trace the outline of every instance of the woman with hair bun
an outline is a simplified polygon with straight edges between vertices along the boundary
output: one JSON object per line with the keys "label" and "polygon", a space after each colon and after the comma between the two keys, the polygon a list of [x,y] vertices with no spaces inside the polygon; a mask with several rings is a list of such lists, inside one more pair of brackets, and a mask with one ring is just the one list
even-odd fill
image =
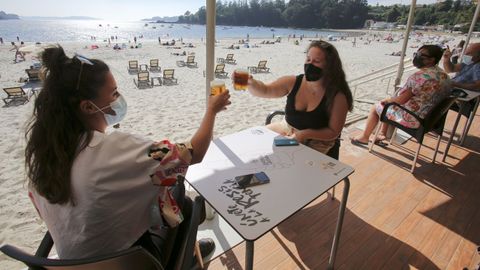
{"label": "woman with hair bun", "polygon": [[[77,259],[105,254],[126,249],[134,245],[142,245],[165,264],[169,256],[168,246],[172,244],[158,238],[150,233],[152,207],[160,202],[164,225],[174,227],[183,220],[171,195],[169,187],[184,176],[189,165],[200,162],[207,151],[212,135],[216,115],[230,103],[228,91],[217,96],[210,97],[206,111],[199,128],[189,142],[176,144],[165,140],[155,141],[116,131],[107,134],[106,128],[121,121],[127,113],[127,102],[118,89],[115,79],[107,65],[102,60],[90,59],[77,55],[71,58],[66,55],[62,47],[46,48],[41,57],[44,73],[43,87],[35,101],[33,116],[26,133],[26,166],[31,199],[45,223],[54,241],[60,259]],[[212,251],[214,246],[210,240],[199,243],[204,250]]]}

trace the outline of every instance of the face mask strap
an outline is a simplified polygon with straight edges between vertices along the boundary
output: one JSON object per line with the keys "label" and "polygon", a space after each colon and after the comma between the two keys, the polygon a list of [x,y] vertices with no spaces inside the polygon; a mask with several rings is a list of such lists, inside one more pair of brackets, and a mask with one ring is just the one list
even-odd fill
{"label": "face mask strap", "polygon": [[103,112],[105,111],[103,110],[111,107],[111,105],[108,105],[102,108],[99,108],[96,104],[89,100],[89,102],[98,110],[94,113],[99,112],[101,112],[105,114],[107,113]]}

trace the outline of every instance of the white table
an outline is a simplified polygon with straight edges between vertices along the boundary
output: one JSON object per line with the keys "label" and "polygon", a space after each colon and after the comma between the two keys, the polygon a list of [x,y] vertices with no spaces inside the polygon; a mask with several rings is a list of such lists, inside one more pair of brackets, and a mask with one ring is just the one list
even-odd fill
{"label": "white table", "polygon": [[[353,168],[303,145],[277,147],[273,145],[273,140],[278,134],[271,131],[265,127],[254,127],[216,139],[212,142],[202,163],[190,166],[186,178],[193,188],[206,199],[209,203],[246,241],[246,269],[253,269],[253,259],[254,241],[269,231],[343,180],[345,185],[329,262],[329,268],[333,268],[341,230],[349,189],[349,183],[348,176],[354,172]],[[270,183],[245,189],[239,189],[234,181],[234,177],[264,171],[270,177]]]}
{"label": "white table", "polygon": [[450,147],[454,137],[455,136],[459,121],[461,117],[461,112],[465,105],[472,100],[476,99],[476,101],[472,112],[468,118],[463,131],[459,139],[459,145],[463,145],[465,138],[471,125],[480,101],[480,92],[473,91],[462,89],[464,91],[468,94],[466,97],[460,98],[456,98],[459,104],[459,108],[455,122],[451,132],[451,134],[446,147],[442,160],[444,163]]}

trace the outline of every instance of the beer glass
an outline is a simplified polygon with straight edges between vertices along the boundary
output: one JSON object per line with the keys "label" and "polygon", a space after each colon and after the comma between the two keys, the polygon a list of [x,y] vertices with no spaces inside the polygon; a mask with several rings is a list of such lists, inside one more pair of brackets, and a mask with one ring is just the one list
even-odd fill
{"label": "beer glass", "polygon": [[249,77],[249,73],[247,69],[235,69],[233,77],[234,85],[234,89],[237,90],[246,90],[247,88],[248,81]]}
{"label": "beer glass", "polygon": [[226,91],[226,89],[224,81],[218,80],[212,80],[210,83],[210,87],[211,95],[217,95],[225,91]]}

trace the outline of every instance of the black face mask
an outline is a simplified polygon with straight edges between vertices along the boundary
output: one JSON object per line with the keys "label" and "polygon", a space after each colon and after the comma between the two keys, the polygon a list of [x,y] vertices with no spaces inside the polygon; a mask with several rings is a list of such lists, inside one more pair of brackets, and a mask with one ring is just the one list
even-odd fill
{"label": "black face mask", "polygon": [[323,75],[323,71],[322,68],[320,68],[310,63],[311,64],[304,64],[304,67],[305,77],[307,81],[317,81],[321,79]]}
{"label": "black face mask", "polygon": [[421,68],[425,66],[425,64],[423,62],[422,58],[419,56],[415,56],[412,61],[413,65],[418,68]]}

